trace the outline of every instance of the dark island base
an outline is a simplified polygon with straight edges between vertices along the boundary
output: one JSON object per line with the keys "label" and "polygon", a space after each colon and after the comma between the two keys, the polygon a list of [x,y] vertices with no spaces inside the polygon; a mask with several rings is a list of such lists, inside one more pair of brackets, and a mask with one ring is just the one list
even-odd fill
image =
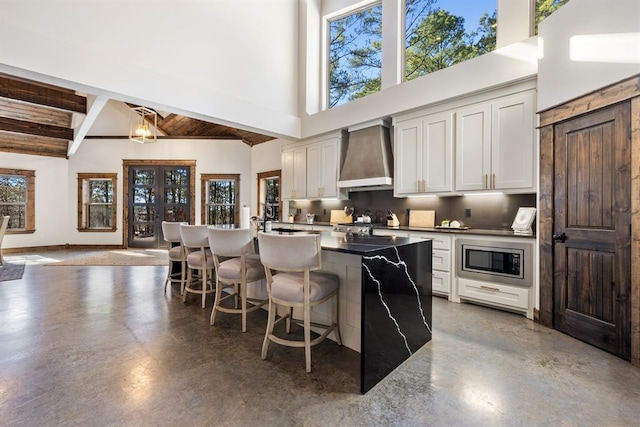
{"label": "dark island base", "polygon": [[368,391],[432,338],[432,310],[431,241],[425,241],[416,244],[392,247],[369,252],[362,256],[362,284],[363,288],[362,311],[361,377],[361,394]]}

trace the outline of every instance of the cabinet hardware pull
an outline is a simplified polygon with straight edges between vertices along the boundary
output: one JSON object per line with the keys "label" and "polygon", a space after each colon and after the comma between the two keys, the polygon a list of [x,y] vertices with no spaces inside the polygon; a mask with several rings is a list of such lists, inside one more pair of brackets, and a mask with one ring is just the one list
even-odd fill
{"label": "cabinet hardware pull", "polygon": [[423,179],[422,182],[423,190],[421,191],[426,192],[426,180]]}
{"label": "cabinet hardware pull", "polygon": [[496,175],[494,172],[492,175],[492,189],[495,189],[496,187]]}
{"label": "cabinet hardware pull", "polygon": [[484,189],[488,189],[489,188],[488,185],[488,174],[484,174]]}
{"label": "cabinet hardware pull", "polygon": [[481,285],[480,288],[483,289],[493,291],[500,291],[500,289],[486,286],[485,285]]}

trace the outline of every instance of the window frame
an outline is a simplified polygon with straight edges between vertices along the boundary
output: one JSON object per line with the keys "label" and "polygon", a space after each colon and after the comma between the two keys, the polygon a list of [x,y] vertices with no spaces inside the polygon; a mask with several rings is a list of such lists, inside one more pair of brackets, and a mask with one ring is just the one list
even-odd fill
{"label": "window frame", "polygon": [[240,197],[240,174],[201,174],[201,224],[206,225],[217,225],[208,223],[209,201],[209,183],[212,181],[235,181],[235,199],[233,221],[233,225],[239,225]]}
{"label": "window frame", "polygon": [[[31,234],[36,231],[35,226],[35,171],[33,170],[12,169],[0,168],[0,175],[7,176],[18,176],[26,179],[27,188],[26,189],[26,201],[24,202],[25,208],[25,228],[15,229],[17,228],[6,228],[6,234]],[[10,204],[4,202],[1,204]],[[12,205],[16,203],[11,203]]]}
{"label": "window frame", "polygon": [[[117,231],[117,173],[77,173],[77,193],[78,197],[77,200],[78,205],[77,212],[77,221],[78,219],[77,230],[80,232],[113,232]],[[88,222],[88,208],[90,204],[87,199],[88,195],[85,189],[85,183],[92,180],[111,181],[113,190],[111,207],[112,205],[112,210],[111,227],[89,227]]]}

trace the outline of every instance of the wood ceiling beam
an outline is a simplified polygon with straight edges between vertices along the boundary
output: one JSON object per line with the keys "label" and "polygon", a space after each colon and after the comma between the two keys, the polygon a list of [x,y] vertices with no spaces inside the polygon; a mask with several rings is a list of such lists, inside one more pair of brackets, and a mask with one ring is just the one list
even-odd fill
{"label": "wood ceiling beam", "polygon": [[70,90],[60,89],[48,86],[40,85],[18,80],[11,79],[0,75],[0,96],[31,103],[78,113],[86,114],[87,108],[87,102],[85,97],[77,95]]}
{"label": "wood ceiling beam", "polygon": [[0,131],[4,131],[8,132],[53,138],[70,141],[73,140],[73,129],[50,125],[36,123],[4,117],[0,117]]}

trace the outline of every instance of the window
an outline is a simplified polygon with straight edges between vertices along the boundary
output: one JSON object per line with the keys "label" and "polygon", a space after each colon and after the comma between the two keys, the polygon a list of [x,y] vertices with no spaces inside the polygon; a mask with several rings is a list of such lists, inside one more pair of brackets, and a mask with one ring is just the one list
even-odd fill
{"label": "window", "polygon": [[382,5],[379,3],[369,7],[339,18],[329,21],[329,74],[328,107],[331,108],[381,90],[382,34]]}
{"label": "window", "polygon": [[10,218],[7,229],[7,233],[35,233],[35,171],[25,170],[0,169],[0,216],[5,216],[9,214]]}
{"label": "window", "polygon": [[570,0],[536,0],[535,21],[535,34],[538,34],[538,26],[543,20],[569,1]]}
{"label": "window", "polygon": [[404,77],[406,81],[443,69],[494,50],[496,45],[496,0],[459,1],[443,0],[406,0],[405,19],[405,73]]}
{"label": "window", "polygon": [[78,173],[78,230],[84,232],[116,231],[117,206],[116,197],[116,188],[117,174],[102,174]]}
{"label": "window", "polygon": [[202,223],[212,225],[234,225],[239,223],[239,174],[226,175],[214,174],[201,174],[203,201]]}

